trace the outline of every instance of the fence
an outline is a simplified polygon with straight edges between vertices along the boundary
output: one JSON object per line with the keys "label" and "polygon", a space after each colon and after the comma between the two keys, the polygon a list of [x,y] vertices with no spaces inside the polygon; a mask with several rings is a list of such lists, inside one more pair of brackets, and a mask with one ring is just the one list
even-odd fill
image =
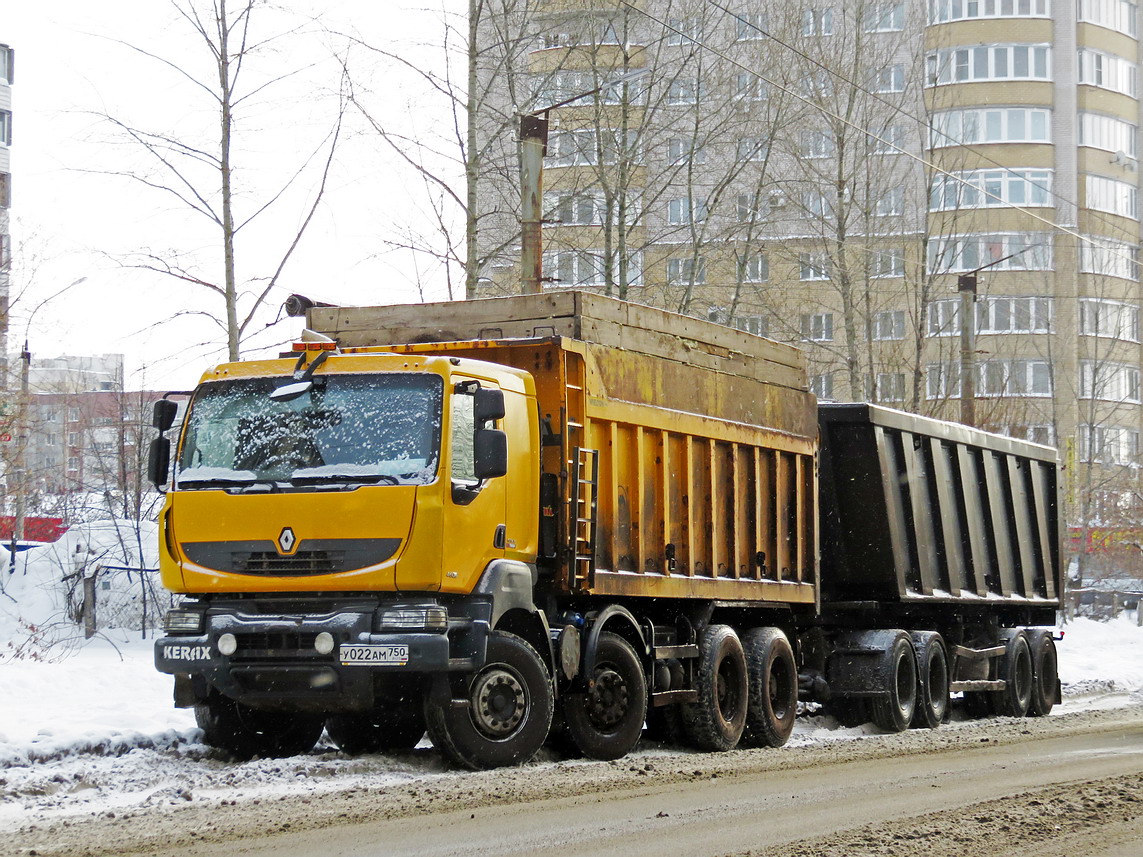
{"label": "fence", "polygon": [[161,628],[165,612],[176,603],[177,597],[165,589],[160,582],[158,569],[144,569],[115,566],[101,565],[95,567],[94,572],[83,577],[82,588],[74,589],[74,618],[83,623],[86,636],[90,637],[100,629],[121,628],[140,631],[143,637]]}
{"label": "fence", "polygon": [[1135,620],[1136,624],[1143,626],[1143,610],[1139,607],[1143,599],[1143,590],[1080,587],[1069,589],[1064,602],[1065,618],[1069,620],[1079,616],[1105,621],[1127,615]]}

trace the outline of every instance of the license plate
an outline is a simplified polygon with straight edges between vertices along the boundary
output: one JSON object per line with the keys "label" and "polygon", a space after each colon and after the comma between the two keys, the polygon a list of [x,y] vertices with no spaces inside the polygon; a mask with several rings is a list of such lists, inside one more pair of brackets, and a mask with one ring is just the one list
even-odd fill
{"label": "license plate", "polygon": [[339,650],[340,662],[344,665],[378,665],[403,666],[408,663],[409,654],[407,645],[342,645]]}

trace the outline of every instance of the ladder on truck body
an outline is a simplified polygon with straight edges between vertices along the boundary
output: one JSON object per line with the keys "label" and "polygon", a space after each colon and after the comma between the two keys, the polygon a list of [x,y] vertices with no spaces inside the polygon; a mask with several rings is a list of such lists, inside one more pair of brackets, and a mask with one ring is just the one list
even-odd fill
{"label": "ladder on truck body", "polygon": [[573,591],[589,587],[594,575],[596,558],[599,472],[599,451],[586,447],[586,413],[585,379],[586,369],[582,357],[567,355],[564,365],[566,448],[570,457],[565,461],[566,471],[570,476],[569,495],[570,504],[569,533],[571,560],[569,564],[569,587]]}

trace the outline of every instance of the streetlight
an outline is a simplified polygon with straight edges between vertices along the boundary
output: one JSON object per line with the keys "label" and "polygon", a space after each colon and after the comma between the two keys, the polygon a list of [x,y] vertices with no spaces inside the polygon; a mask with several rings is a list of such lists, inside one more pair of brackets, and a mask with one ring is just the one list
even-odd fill
{"label": "streetlight", "polygon": [[550,111],[619,85],[624,85],[649,73],[650,69],[645,67],[622,74],[593,89],[579,93],[554,104],[520,115],[521,165],[521,269],[522,293],[527,294],[539,294],[542,290],[542,183],[543,159],[546,152],[548,133],[548,115]]}

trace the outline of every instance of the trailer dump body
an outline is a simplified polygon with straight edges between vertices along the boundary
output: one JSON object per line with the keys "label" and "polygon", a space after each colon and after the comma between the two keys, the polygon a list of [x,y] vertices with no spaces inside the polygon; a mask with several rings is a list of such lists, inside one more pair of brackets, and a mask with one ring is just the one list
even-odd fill
{"label": "trailer dump body", "polygon": [[818,407],[821,432],[822,604],[855,602],[988,604],[1030,608],[1050,622],[1062,591],[1055,449],[869,404],[823,404]]}
{"label": "trailer dump body", "polygon": [[734,599],[814,604],[816,599],[816,501],[813,460],[817,430],[813,397],[807,393],[804,356],[796,349],[719,325],[581,292],[567,292],[468,302],[460,313],[456,304],[310,310],[310,326],[339,342],[342,348],[381,346],[398,353],[441,354],[474,358],[528,370],[535,378],[541,415],[552,432],[544,442],[542,480],[557,480],[560,502],[541,505],[567,510],[559,522],[555,571],[545,582],[559,590],[597,595]]}

